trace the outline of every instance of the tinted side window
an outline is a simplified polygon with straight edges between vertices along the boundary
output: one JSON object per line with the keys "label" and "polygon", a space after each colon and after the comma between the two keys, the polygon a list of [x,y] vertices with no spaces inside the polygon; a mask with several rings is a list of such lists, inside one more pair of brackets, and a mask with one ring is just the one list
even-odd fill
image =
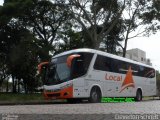
{"label": "tinted side window", "polygon": [[152,68],[148,68],[146,66],[143,72],[143,74],[144,72],[143,77],[154,78],[155,76],[155,70]]}
{"label": "tinted side window", "polygon": [[108,58],[103,56],[98,55],[95,62],[94,67],[94,69],[98,70],[107,71],[111,71],[112,70],[111,67],[111,63],[110,59],[106,59]]}
{"label": "tinted side window", "polygon": [[99,55],[98,54],[94,65],[94,69],[99,70],[113,72],[119,73],[126,74],[130,66],[132,70],[132,74],[136,76],[145,77],[151,78],[155,77],[155,70],[151,68],[146,67],[139,65],[138,65],[131,63],[115,59]]}
{"label": "tinted side window", "polygon": [[72,78],[76,78],[86,74],[89,66],[92,59],[93,55],[92,53],[76,53],[80,55],[80,57],[75,58],[73,62],[72,74]]}
{"label": "tinted side window", "polygon": [[119,66],[121,61],[117,60],[118,59],[109,58],[111,66],[111,68],[110,72],[114,72],[119,73]]}
{"label": "tinted side window", "polygon": [[118,65],[119,67],[119,61],[115,59],[103,56],[98,55],[97,57],[94,65],[94,69],[98,70],[107,71],[114,72],[118,72],[119,68]]}
{"label": "tinted side window", "polygon": [[138,76],[144,77],[144,76],[145,72],[144,74],[145,70],[145,67],[143,66],[139,66],[138,72]]}
{"label": "tinted side window", "polygon": [[138,76],[138,67],[139,69],[138,65],[134,64],[131,64],[132,74],[136,76]]}

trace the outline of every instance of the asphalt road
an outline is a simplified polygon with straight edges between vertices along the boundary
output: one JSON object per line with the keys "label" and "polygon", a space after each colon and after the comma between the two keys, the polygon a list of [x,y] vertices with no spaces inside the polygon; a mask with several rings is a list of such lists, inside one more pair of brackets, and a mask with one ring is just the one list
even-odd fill
{"label": "asphalt road", "polygon": [[[42,119],[49,120],[61,120],[65,119],[69,117],[69,120],[73,120],[78,118],[83,120],[84,118],[89,120],[92,119],[92,120],[96,119],[100,118],[99,119],[103,120],[103,118],[110,120],[114,119],[115,120],[115,114],[160,114],[160,104],[160,100],[150,100],[146,101],[138,102],[118,103],[80,103],[76,104],[58,103],[53,104],[35,105],[15,105],[9,106],[11,105],[5,106],[0,106],[0,118],[5,118],[7,114],[10,117],[18,117],[24,120],[33,120],[31,119],[39,120],[44,120]],[[20,120],[16,118],[15,118],[14,120]],[[23,113],[24,115],[20,117]],[[90,116],[85,116],[85,115],[89,115]],[[159,116],[158,120],[159,118],[160,120],[160,115]],[[30,119],[26,119],[26,118],[30,118]],[[105,115],[108,114],[108,116]]]}
{"label": "asphalt road", "polygon": [[21,114],[100,114],[119,113],[125,113],[123,114],[132,113],[136,113],[134,114],[141,113],[159,113],[160,115],[160,100],[150,100],[146,101],[138,102],[112,103],[80,103],[76,104],[58,103],[53,104],[35,105],[24,105],[0,106],[0,114],[4,113]]}

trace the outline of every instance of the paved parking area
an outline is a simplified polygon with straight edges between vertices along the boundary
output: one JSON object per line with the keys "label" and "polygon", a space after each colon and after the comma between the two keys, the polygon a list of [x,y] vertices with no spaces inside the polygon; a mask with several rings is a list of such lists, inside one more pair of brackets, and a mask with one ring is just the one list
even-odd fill
{"label": "paved parking area", "polygon": [[36,105],[24,105],[0,106],[0,114],[4,113],[17,114],[107,114],[114,113],[133,114],[138,114],[149,113],[147,114],[154,113],[159,113],[160,115],[160,100],[149,100],[147,101],[137,102],[119,103],[86,103],[74,104],[58,103],[54,104]]}

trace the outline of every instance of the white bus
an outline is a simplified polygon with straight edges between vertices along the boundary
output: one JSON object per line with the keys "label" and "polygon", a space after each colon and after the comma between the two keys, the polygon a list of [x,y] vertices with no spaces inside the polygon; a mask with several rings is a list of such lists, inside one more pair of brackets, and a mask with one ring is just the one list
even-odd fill
{"label": "white bus", "polygon": [[50,62],[44,62],[38,65],[40,72],[42,68],[45,68],[44,83],[44,95],[46,99],[66,99],[70,102],[79,99],[87,99],[91,102],[100,102],[102,97],[134,97],[137,101],[141,101],[143,96],[156,96],[156,80],[155,69],[151,66],[147,65],[121,57],[100,51],[91,49],[74,49],[76,50],[71,50],[54,56]]}

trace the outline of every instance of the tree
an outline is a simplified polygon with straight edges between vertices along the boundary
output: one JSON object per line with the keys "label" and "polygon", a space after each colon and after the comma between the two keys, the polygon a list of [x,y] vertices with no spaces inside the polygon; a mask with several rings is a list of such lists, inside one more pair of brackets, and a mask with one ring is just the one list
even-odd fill
{"label": "tree", "polygon": [[82,41],[81,33],[80,32],[76,32],[72,30],[68,30],[68,31],[63,32],[61,36],[59,36],[62,40],[62,42],[56,43],[59,45],[55,45],[58,47],[56,53],[56,54],[61,52],[74,49],[79,48],[81,48],[85,46],[85,43],[83,42]]}
{"label": "tree", "polygon": [[0,8],[0,23],[1,27],[0,29],[2,34],[1,38],[2,48],[0,48],[4,50],[0,51],[0,52],[5,51],[3,57],[4,55],[6,59],[5,62],[7,64],[8,74],[12,76],[13,84],[13,91],[16,92],[16,87],[18,82],[19,85],[19,83],[22,79],[26,90],[26,91],[31,90],[31,92],[36,85],[37,85],[36,80],[37,82],[36,70],[37,72],[37,65],[39,61],[50,60],[49,51],[54,50],[53,43],[54,42],[56,37],[57,37],[57,32],[62,23],[64,23],[64,22],[67,17],[66,12],[61,5],[62,0],[59,1],[57,0],[53,3],[49,1],[41,0],[23,0],[25,1],[17,0],[5,0],[4,2],[4,6]]}
{"label": "tree", "polygon": [[119,51],[118,51],[121,44],[120,43],[121,41],[122,43],[123,39],[120,35],[124,32],[122,31],[123,27],[122,29],[123,25],[121,24],[123,24],[123,20],[121,19],[119,19],[118,22],[109,33],[104,39],[101,45],[101,48],[100,49],[109,53],[115,54],[119,54]]}
{"label": "tree", "polygon": [[1,58],[3,61],[2,60],[0,65],[4,67],[1,67],[1,71],[3,72],[1,78],[5,79],[5,76],[12,76],[13,90],[13,92],[16,92],[17,84],[19,84],[20,80],[22,79],[24,83],[25,86],[27,86],[29,87],[26,87],[26,91],[33,86],[29,85],[31,84],[35,86],[35,79],[37,68],[38,61],[39,57],[38,57],[40,46],[39,48],[39,44],[37,40],[27,29],[23,28],[23,26],[17,26],[17,24],[13,24],[9,23],[7,25],[5,24],[0,26],[0,36],[1,40],[0,45],[0,52]]}
{"label": "tree", "polygon": [[[28,30],[20,30],[18,36],[20,36],[20,40],[18,44],[15,45],[15,47],[13,47],[9,55],[9,61],[11,74],[17,79],[19,85],[20,80],[22,79],[24,84],[25,90],[26,92],[34,90],[32,89],[38,86],[37,85],[35,82],[37,82],[35,78],[36,78],[37,67],[38,61],[38,55],[39,49],[35,38],[30,34]],[[24,32],[21,32],[22,31]]]}
{"label": "tree", "polygon": [[37,39],[41,41],[42,50],[41,51],[41,56],[42,61],[48,60],[50,59],[49,52],[49,51],[54,50],[53,44],[56,40],[58,30],[63,23],[64,25],[64,23],[68,17],[68,13],[66,8],[63,4],[62,6],[63,1],[61,0],[54,0],[54,2],[50,2],[49,0],[16,0],[8,1],[10,0],[5,0],[3,8],[3,14],[7,15],[9,10],[13,12],[9,13],[10,17],[10,22],[17,24],[17,23],[22,26],[23,26],[31,32],[32,32]]}
{"label": "tree", "polygon": [[[113,28],[117,23],[124,9],[125,4],[125,0],[124,1],[108,0],[91,0],[93,1],[87,0],[80,1],[78,0],[69,0],[70,10],[72,16],[74,20],[80,28],[80,31],[85,31],[90,39],[92,44],[92,48],[99,49],[99,46],[105,36],[108,35]],[[101,28],[99,32],[98,30],[99,26]]]}
{"label": "tree", "polygon": [[6,63],[3,61],[1,60],[3,59],[0,59],[1,63],[0,61],[0,87],[4,81],[5,80],[9,78],[9,74],[8,76],[7,71]]}
{"label": "tree", "polygon": [[[55,0],[54,2],[46,1],[47,0],[38,1],[38,0],[34,3],[33,7],[29,10],[29,13],[27,10],[26,14],[28,17],[29,25],[32,29],[33,32],[44,45],[43,45],[44,47],[42,48],[45,53],[44,52],[45,59],[43,56],[43,60],[44,60],[48,57],[46,55],[49,55],[49,51],[52,50],[56,50],[52,47],[53,45],[53,44],[56,40],[58,30],[63,23],[64,25],[64,23],[68,17],[68,13],[66,9],[61,3],[62,1]],[[50,58],[46,59],[48,60]]]}
{"label": "tree", "polygon": [[6,32],[4,31],[8,28],[6,27],[1,24],[0,27],[0,39],[1,37],[0,44],[0,86],[3,84],[4,80],[8,80],[10,75],[9,75],[8,71],[9,71],[7,64],[8,59],[9,47],[8,45],[9,43],[8,39],[9,35],[7,36]]}
{"label": "tree", "polygon": [[141,37],[148,36],[152,33],[155,33],[156,29],[157,28],[153,26],[156,26],[157,22],[155,21],[154,20],[153,16],[156,16],[157,12],[155,12],[154,1],[154,0],[135,0],[126,0],[126,3],[122,18],[123,19],[123,23],[121,29],[122,27],[122,31],[120,36],[124,39],[124,46],[120,44],[119,44],[123,51],[123,57],[125,57],[126,53],[127,46],[128,40],[137,37]]}

